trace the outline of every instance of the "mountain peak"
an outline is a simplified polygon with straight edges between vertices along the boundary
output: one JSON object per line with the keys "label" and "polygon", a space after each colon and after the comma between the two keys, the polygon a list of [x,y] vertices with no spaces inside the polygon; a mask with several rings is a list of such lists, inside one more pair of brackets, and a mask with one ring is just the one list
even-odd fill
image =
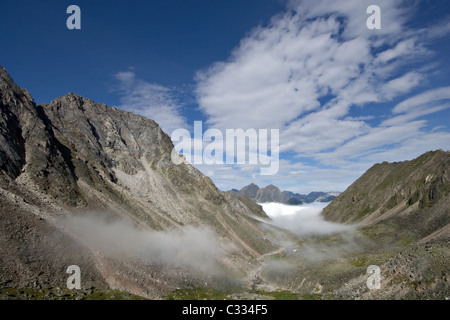
{"label": "mountain peak", "polygon": [[12,101],[16,103],[29,103],[34,104],[34,100],[28,90],[22,88],[17,85],[9,74],[4,67],[0,66],[0,94],[1,92],[0,98],[6,103]]}
{"label": "mountain peak", "polygon": [[71,92],[70,92],[66,94],[66,95],[55,98],[50,104],[55,103],[60,103],[67,104],[70,106],[75,105],[79,107],[81,107],[84,103],[88,102],[92,105],[98,104],[96,103],[90,99],[84,97],[78,94]]}
{"label": "mountain peak", "polygon": [[77,100],[81,99],[81,100],[85,99],[85,98],[78,94],[76,93],[70,92],[68,93],[62,97],[70,100],[71,99],[77,99]]}

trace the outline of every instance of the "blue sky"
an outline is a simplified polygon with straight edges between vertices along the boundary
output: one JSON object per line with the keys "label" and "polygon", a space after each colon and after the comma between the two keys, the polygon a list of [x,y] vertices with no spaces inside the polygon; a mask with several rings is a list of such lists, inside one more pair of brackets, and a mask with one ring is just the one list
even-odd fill
{"label": "blue sky", "polygon": [[[252,182],[262,186],[272,183],[283,189],[304,193],[312,191],[342,191],[376,162],[409,160],[429,150],[450,149],[450,65],[448,61],[450,46],[450,5],[449,1],[413,0],[403,1],[265,0],[62,1],[9,1],[0,4],[0,65],[4,66],[18,84],[30,91],[37,103],[46,103],[69,92],[74,92],[96,101],[144,115],[157,121],[169,135],[176,128],[192,129],[194,121],[203,121],[204,129],[280,129],[280,158],[278,174],[261,177],[258,165],[196,165],[222,189],[240,188]],[[381,30],[370,30],[366,27],[367,7],[374,4],[381,8]],[[73,3],[81,8],[81,30],[68,30],[66,9]]]}

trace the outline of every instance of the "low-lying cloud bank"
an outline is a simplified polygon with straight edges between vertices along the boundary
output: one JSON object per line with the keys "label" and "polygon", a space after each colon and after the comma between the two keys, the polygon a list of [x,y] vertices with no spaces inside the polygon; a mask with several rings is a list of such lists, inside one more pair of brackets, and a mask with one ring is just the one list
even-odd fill
{"label": "low-lying cloud bank", "polygon": [[226,253],[227,248],[218,241],[213,232],[204,227],[187,226],[177,230],[165,231],[145,230],[136,228],[131,222],[124,220],[109,221],[92,212],[81,216],[73,216],[65,218],[62,222],[65,227],[85,244],[94,249],[117,258],[126,258],[137,259],[150,264],[164,264],[176,267],[180,267],[211,274],[216,272],[218,267],[218,260]]}
{"label": "low-lying cloud bank", "polygon": [[354,226],[338,224],[324,220],[321,214],[322,209],[329,203],[321,203],[318,202],[314,203],[295,206],[278,203],[263,203],[261,204],[264,210],[271,219],[273,224],[280,227],[288,230],[299,236],[320,236],[347,231],[353,230]]}

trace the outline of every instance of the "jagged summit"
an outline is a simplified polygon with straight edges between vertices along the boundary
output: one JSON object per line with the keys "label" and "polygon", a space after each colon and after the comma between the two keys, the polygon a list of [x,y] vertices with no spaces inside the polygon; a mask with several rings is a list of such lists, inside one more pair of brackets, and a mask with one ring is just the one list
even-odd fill
{"label": "jagged summit", "polygon": [[16,101],[26,102],[27,101],[34,103],[34,100],[29,92],[25,89],[18,86],[7,72],[4,67],[0,66],[0,86],[1,94],[0,98],[5,101],[11,101],[11,99],[16,99]]}

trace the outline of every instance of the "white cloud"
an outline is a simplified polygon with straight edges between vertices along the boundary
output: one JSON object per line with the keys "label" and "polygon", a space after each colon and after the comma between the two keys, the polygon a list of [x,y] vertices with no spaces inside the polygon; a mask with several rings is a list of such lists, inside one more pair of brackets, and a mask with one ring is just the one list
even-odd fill
{"label": "white cloud", "polygon": [[423,40],[432,40],[441,38],[449,35],[450,33],[450,17],[448,14],[442,21],[430,27],[415,31],[416,34],[420,34],[420,35]]}
{"label": "white cloud", "polygon": [[397,43],[397,45],[396,46],[390,49],[381,52],[377,57],[378,62],[382,63],[386,63],[389,62],[394,59],[403,57],[412,53],[413,52],[415,52],[417,47],[415,42],[414,39],[408,39]]}
{"label": "white cloud", "polygon": [[185,120],[181,113],[181,106],[174,97],[174,93],[172,89],[160,85],[147,82],[136,77],[134,71],[124,71],[116,74],[115,77],[118,82],[115,90],[121,95],[120,100],[121,104],[119,108],[138,114],[156,121],[166,133],[170,135],[173,130],[186,127]]}
{"label": "white cloud", "polygon": [[442,88],[432,89],[407,99],[396,105],[392,112],[397,113],[401,113],[422,108],[427,108],[430,104],[434,104],[436,102],[446,101],[450,100],[450,87],[440,87]]}
{"label": "white cloud", "polygon": [[414,88],[418,86],[423,80],[424,76],[417,72],[413,71],[405,74],[397,78],[391,80],[385,83],[381,89],[382,93],[387,100],[391,100],[393,97],[410,92]]}
{"label": "white cloud", "polygon": [[386,120],[381,123],[382,126],[398,126],[423,116],[435,113],[450,108],[450,87],[440,87],[442,88],[432,89],[409,98],[396,105],[393,109],[392,112],[395,116]]}
{"label": "white cloud", "polygon": [[342,36],[348,39],[359,37],[369,38],[374,36],[373,31],[366,28],[366,21],[369,16],[366,12],[368,6],[375,4],[381,8],[382,24],[382,28],[377,31],[377,35],[384,37],[393,37],[403,30],[403,25],[407,17],[405,14],[408,8],[401,5],[403,0],[379,0],[375,3],[371,0],[348,0],[344,1],[322,0],[317,1],[301,0],[293,0],[289,2],[289,8],[295,11],[306,19],[331,14],[335,14],[341,17],[346,17],[346,27],[343,32]]}
{"label": "white cloud", "polygon": [[264,210],[272,219],[272,223],[278,226],[288,230],[299,236],[306,236],[317,235],[322,236],[347,231],[354,230],[356,226],[339,224],[324,220],[323,216],[321,216],[321,212],[326,204],[322,203],[314,203],[303,205],[294,206],[277,203],[263,203],[262,206]]}
{"label": "white cloud", "polygon": [[[366,31],[357,33],[350,31],[356,21],[364,21],[357,30],[367,30],[365,23],[366,16],[364,5],[359,1],[348,1],[345,5],[332,1],[320,1],[311,6],[311,2],[301,2],[298,8],[291,2],[291,7],[297,9],[296,13],[289,12],[273,19],[270,26],[255,28],[237,47],[228,61],[218,63],[198,75],[198,97],[201,110],[208,116],[210,125],[216,127],[279,128],[292,127],[291,123],[311,111],[328,113],[339,109],[321,105],[319,98],[331,95],[336,96],[335,104],[340,108],[334,120],[348,113],[350,105],[381,101],[383,97],[377,88],[381,77],[392,77],[392,70],[384,64],[393,58],[418,49],[413,39],[404,40],[376,55],[370,52],[375,44],[369,40],[369,35]],[[406,91],[399,79],[386,93],[391,98]],[[399,13],[392,1],[385,4],[384,9]],[[410,73],[408,84],[410,88],[417,83],[418,74],[414,79]],[[400,24],[391,30],[401,30]],[[342,20],[342,15],[347,15],[347,20]],[[392,34],[389,38],[389,46],[393,38]],[[400,23],[397,18],[394,25]],[[387,44],[380,42],[378,46]]]}
{"label": "white cloud", "polygon": [[425,125],[423,121],[407,122],[400,126],[378,127],[370,129],[368,133],[355,138],[340,146],[331,152],[326,152],[315,155],[315,158],[328,165],[344,164],[349,161],[353,161],[363,157],[379,152],[385,148],[391,146],[396,147],[409,139],[420,136],[420,129]]}

